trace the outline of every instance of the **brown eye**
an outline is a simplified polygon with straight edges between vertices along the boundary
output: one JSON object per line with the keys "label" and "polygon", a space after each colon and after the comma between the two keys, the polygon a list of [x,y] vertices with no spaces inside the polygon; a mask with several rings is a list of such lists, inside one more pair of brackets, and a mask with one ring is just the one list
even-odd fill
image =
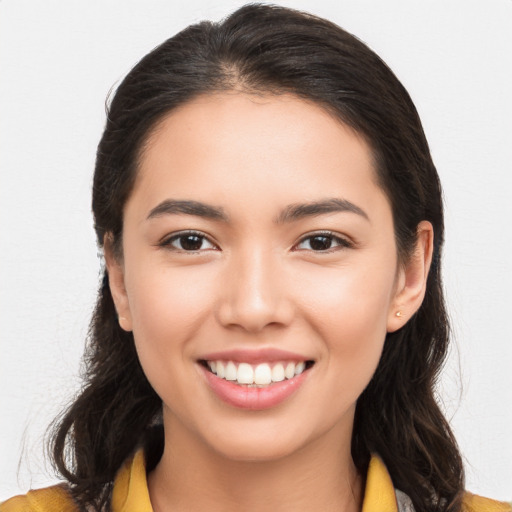
{"label": "brown eye", "polygon": [[215,247],[203,234],[192,232],[185,232],[173,236],[165,241],[162,245],[176,250],[188,252],[197,252],[205,250],[215,249]]}
{"label": "brown eye", "polygon": [[350,242],[331,233],[321,233],[308,236],[302,239],[302,241],[297,245],[297,249],[302,250],[308,250],[316,252],[323,252],[338,248],[344,248],[351,247]]}

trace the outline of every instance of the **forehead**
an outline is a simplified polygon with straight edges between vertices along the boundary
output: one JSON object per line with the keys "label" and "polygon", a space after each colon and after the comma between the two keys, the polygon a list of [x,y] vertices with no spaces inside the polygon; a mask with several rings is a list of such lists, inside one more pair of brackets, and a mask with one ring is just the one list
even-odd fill
{"label": "forehead", "polygon": [[[353,139],[371,160],[372,154],[363,136],[342,122],[323,105],[288,94],[253,94],[237,91],[228,91],[202,95],[181,105],[165,116],[150,133],[145,147],[146,152],[156,146],[160,152],[164,144],[170,151],[175,145],[200,139],[205,150],[211,150],[207,145],[210,141],[215,144],[217,150],[229,150],[228,141],[233,149],[246,145],[252,148],[264,145],[266,156],[276,149],[281,154],[288,149],[315,150],[315,146],[322,140],[324,152],[330,144],[330,153],[340,145],[340,137]],[[236,138],[236,146],[232,146],[230,137]],[[294,143],[301,148],[290,147]]]}
{"label": "forehead", "polygon": [[377,183],[372,152],[363,137],[344,124],[319,105],[291,95],[255,95],[237,92],[230,92],[201,96],[179,107],[166,116],[151,133],[141,157],[135,193],[143,191],[149,202],[156,203],[167,195],[187,196],[194,195],[194,199],[208,200],[215,193],[233,204],[240,200],[248,203],[251,197],[271,197],[286,203],[350,194],[353,201],[362,201],[367,192],[382,193]]}

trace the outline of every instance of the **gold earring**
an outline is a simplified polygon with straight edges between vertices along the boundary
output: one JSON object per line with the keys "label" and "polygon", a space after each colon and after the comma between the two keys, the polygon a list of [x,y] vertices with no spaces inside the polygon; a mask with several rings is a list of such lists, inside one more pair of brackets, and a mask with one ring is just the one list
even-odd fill
{"label": "gold earring", "polygon": [[402,317],[403,313],[402,315],[402,310],[401,312],[400,310],[396,312],[395,315],[397,317]]}

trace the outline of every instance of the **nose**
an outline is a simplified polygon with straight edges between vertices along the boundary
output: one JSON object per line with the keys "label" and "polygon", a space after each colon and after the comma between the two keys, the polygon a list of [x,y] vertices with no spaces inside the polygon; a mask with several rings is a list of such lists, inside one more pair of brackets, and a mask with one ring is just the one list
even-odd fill
{"label": "nose", "polygon": [[276,257],[268,251],[251,252],[233,259],[227,267],[223,279],[220,302],[217,309],[217,319],[224,327],[239,328],[245,331],[255,333],[259,332],[270,326],[287,326],[291,321],[294,314],[292,300],[289,296],[282,270]]}

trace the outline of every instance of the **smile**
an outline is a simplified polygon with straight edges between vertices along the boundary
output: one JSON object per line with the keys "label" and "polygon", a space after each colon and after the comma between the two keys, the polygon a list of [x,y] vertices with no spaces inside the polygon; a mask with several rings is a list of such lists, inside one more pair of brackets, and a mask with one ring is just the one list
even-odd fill
{"label": "smile", "polygon": [[238,409],[263,410],[275,407],[292,399],[307,380],[312,372],[311,368],[316,364],[314,360],[298,353],[268,347],[256,349],[236,349],[204,354],[196,361],[207,386],[214,395],[223,402]]}
{"label": "smile", "polygon": [[291,379],[301,374],[313,365],[313,361],[263,362],[256,365],[245,362],[241,362],[217,360],[209,360],[200,362],[219,378],[244,386],[251,387],[266,387],[276,383]]}

